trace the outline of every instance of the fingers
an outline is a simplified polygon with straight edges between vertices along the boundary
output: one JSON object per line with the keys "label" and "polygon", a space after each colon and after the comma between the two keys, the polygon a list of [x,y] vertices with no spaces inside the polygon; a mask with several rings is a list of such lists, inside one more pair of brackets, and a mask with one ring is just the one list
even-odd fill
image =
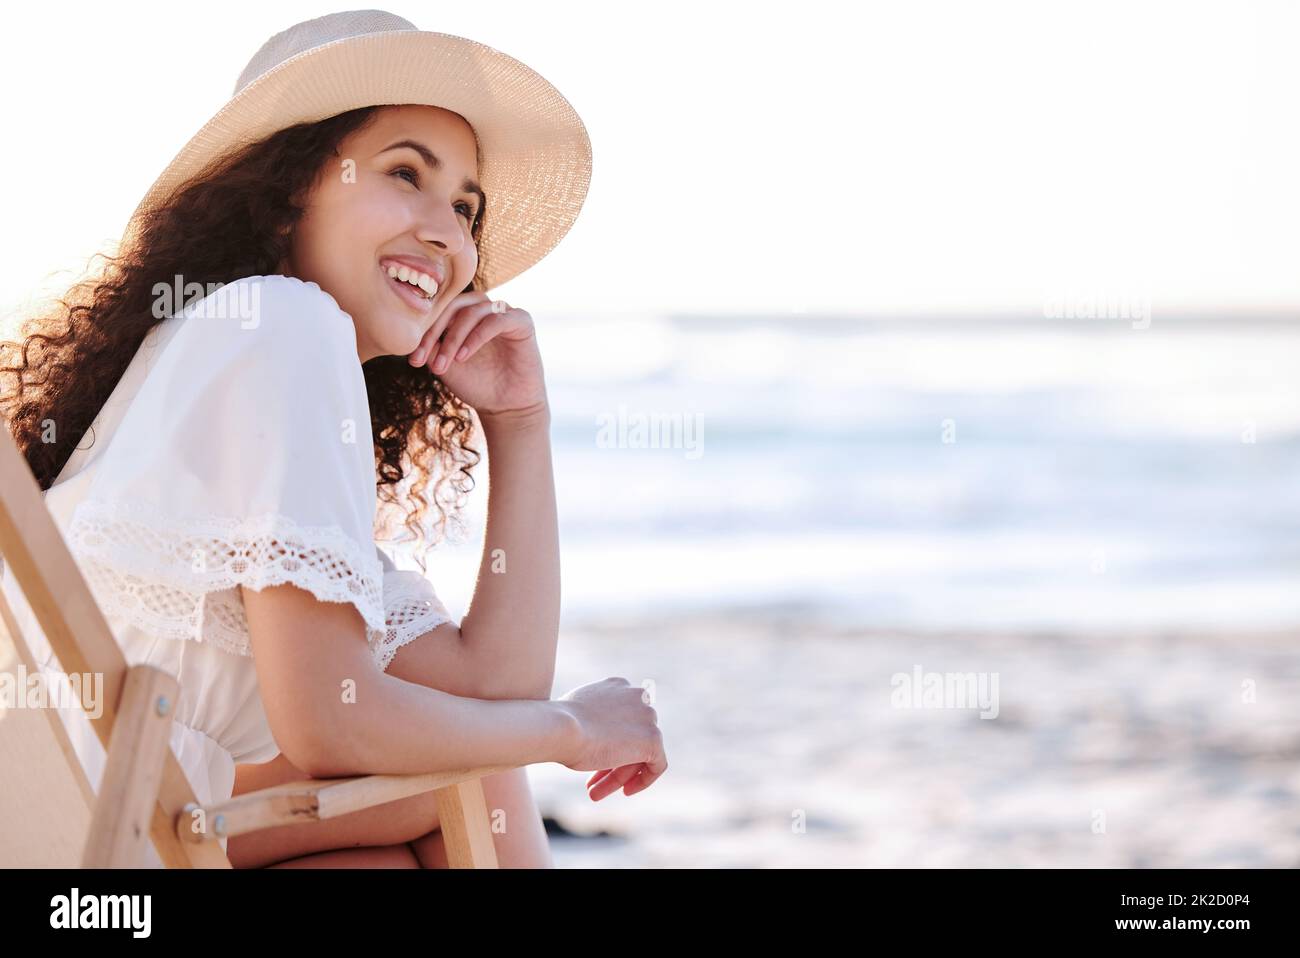
{"label": "fingers", "polygon": [[598,801],[617,790],[637,775],[642,767],[642,763],[638,763],[619,767],[613,770],[589,790],[589,796],[594,801]]}
{"label": "fingers", "polygon": [[594,801],[598,801],[622,787],[625,796],[631,796],[649,787],[668,769],[666,758],[662,752],[648,762],[631,764],[614,769],[608,769],[597,772],[587,782],[589,797]]}
{"label": "fingers", "polygon": [[[511,325],[512,319],[502,311],[499,315],[493,315],[474,326],[465,337],[459,349],[455,352],[454,357],[456,361],[465,361],[474,355],[480,347]],[[449,343],[447,351],[450,353],[452,347]]]}
{"label": "fingers", "polygon": [[647,766],[643,765],[641,771],[625,786],[624,791],[625,796],[630,796],[647,788],[659,777],[650,772]]}
{"label": "fingers", "polygon": [[[649,787],[665,773],[668,767],[661,734],[656,725],[651,756],[647,761],[629,764],[613,769],[603,769],[594,773],[586,783],[590,798],[597,802],[622,787],[625,796],[631,796]],[[655,713],[652,707],[649,712]]]}
{"label": "fingers", "polygon": [[640,765],[638,774],[632,781],[628,782],[623,791],[627,797],[647,788],[652,784],[666,771],[668,766],[664,752],[661,747],[657,755],[650,760]]}
{"label": "fingers", "polygon": [[418,367],[424,364],[432,345],[436,340],[436,336],[432,327],[425,335],[415,350],[408,356],[408,360],[412,366]]}
{"label": "fingers", "polygon": [[[511,321],[507,317],[510,307],[502,301],[488,301],[464,307],[443,334],[435,352],[431,369],[436,374],[442,374],[453,360],[464,361],[481,345],[499,332]],[[472,343],[467,341],[472,334],[476,337]]]}
{"label": "fingers", "polygon": [[418,367],[425,364],[432,350],[436,348],[438,339],[454,314],[453,310],[447,309],[423,335],[419,344],[413,352],[407,357],[412,366]]}
{"label": "fingers", "polygon": [[407,356],[410,364],[417,367],[425,364],[443,331],[464,307],[475,303],[490,302],[486,293],[475,291],[459,294],[449,301],[437,319],[423,335],[417,347]]}
{"label": "fingers", "polygon": [[489,299],[485,293],[464,294],[468,298],[457,307],[454,301],[425,333],[416,349],[409,354],[408,360],[412,366],[429,365],[435,374],[442,374],[453,360],[464,361],[474,354],[478,348],[509,326],[512,309],[505,301]]}

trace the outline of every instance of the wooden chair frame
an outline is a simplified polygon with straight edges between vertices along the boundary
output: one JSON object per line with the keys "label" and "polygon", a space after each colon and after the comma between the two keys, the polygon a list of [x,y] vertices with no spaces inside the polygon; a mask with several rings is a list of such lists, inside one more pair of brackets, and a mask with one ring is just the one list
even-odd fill
{"label": "wooden chair frame", "polygon": [[[84,868],[140,867],[144,860],[144,842],[151,840],[165,868],[232,868],[218,839],[283,825],[325,820],[433,790],[447,856],[451,868],[496,868],[497,862],[481,778],[511,768],[502,766],[413,775],[375,775],[298,781],[244,794],[206,806],[198,805],[193,788],[169,747],[172,713],[180,689],[175,677],[162,669],[128,665],[49,511],[35,478],[0,416],[0,550],[66,674],[97,674],[103,677],[104,700],[99,715],[86,713],[108,756],[96,797],[59,716],[50,708],[44,708],[61,755],[19,746],[0,753],[0,764],[66,762],[92,808],[80,862]],[[36,672],[35,659],[1,590],[0,621],[29,672]],[[17,774],[5,769],[6,788],[40,788],[44,775]],[[0,821],[0,829],[25,827],[22,821]]]}

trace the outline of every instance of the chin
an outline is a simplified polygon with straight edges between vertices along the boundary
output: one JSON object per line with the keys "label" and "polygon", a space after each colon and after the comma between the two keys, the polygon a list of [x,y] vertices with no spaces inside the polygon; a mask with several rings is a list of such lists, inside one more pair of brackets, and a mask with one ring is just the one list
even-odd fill
{"label": "chin", "polygon": [[419,344],[428,325],[413,317],[392,317],[386,323],[374,340],[385,355],[395,355],[406,356],[413,352]]}

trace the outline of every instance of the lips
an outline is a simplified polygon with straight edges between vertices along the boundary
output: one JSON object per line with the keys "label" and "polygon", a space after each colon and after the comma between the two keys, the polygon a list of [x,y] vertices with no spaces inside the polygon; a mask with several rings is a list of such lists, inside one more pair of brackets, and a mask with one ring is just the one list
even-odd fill
{"label": "lips", "polygon": [[390,266],[426,274],[432,278],[441,289],[445,283],[447,278],[444,266],[422,256],[404,255],[386,255],[380,258],[380,266],[387,271]]}
{"label": "lips", "polygon": [[420,312],[426,314],[432,310],[434,303],[433,298],[426,298],[424,291],[404,281],[389,276],[387,270],[381,267],[381,272],[386,283],[393,287],[395,294],[402,298],[408,305]]}

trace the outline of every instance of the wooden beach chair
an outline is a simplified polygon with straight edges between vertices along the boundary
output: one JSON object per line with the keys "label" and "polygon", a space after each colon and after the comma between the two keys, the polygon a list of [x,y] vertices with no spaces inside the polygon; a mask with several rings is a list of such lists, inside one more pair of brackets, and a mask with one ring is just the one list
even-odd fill
{"label": "wooden beach chair", "polygon": [[[433,790],[450,867],[495,868],[497,864],[481,777],[507,770],[505,766],[411,775],[376,775],[300,781],[242,794],[199,810],[193,788],[168,745],[178,688],[176,677],[155,667],[128,665],[46,505],[38,485],[4,421],[0,416],[0,548],[65,674],[103,674],[101,715],[87,714],[107,756],[98,798],[54,708],[0,709],[0,867],[138,867],[145,863],[145,842],[151,840],[165,868],[233,867],[218,839],[283,825],[324,820]],[[37,671],[36,659],[0,589],[0,672],[25,664],[29,675]]]}

